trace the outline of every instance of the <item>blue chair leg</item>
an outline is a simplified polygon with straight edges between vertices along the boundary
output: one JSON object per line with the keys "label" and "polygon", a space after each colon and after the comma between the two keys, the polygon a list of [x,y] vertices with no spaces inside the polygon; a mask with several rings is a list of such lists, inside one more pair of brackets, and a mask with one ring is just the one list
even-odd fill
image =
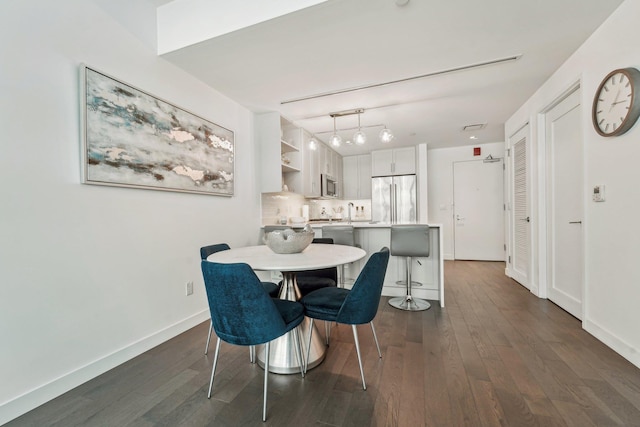
{"label": "blue chair leg", "polygon": [[209,386],[208,397],[209,398],[211,397],[212,387],[213,382],[218,359],[221,340],[222,339],[218,338],[217,341],[214,358],[212,369],[212,372]]}
{"label": "blue chair leg", "polygon": [[376,345],[379,356],[379,358],[382,358],[382,355],[380,349],[379,344],[373,322],[370,322],[371,327]]}
{"label": "blue chair leg", "polygon": [[263,410],[263,414],[262,418],[263,422],[266,421],[267,403],[268,376],[269,370],[270,343],[271,342],[267,342],[265,346],[266,346],[265,351],[265,357],[264,372],[265,370],[264,385]]}
{"label": "blue chair leg", "polygon": [[208,336],[205,351],[205,355],[208,354],[208,350],[210,343],[213,327],[212,320],[210,323]]}
{"label": "blue chair leg", "polygon": [[356,349],[358,360],[361,376],[362,377],[363,389],[366,390],[366,387],[364,375],[362,363],[360,349],[357,330],[355,323],[352,327],[354,338]]}

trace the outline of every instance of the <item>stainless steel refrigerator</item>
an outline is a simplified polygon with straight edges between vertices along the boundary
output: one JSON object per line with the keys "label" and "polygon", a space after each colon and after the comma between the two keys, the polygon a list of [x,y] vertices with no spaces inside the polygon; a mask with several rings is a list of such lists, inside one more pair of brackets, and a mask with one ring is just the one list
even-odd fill
{"label": "stainless steel refrigerator", "polygon": [[416,175],[402,175],[400,176],[376,177],[372,178],[372,220],[391,224],[416,223],[417,219],[417,184]]}

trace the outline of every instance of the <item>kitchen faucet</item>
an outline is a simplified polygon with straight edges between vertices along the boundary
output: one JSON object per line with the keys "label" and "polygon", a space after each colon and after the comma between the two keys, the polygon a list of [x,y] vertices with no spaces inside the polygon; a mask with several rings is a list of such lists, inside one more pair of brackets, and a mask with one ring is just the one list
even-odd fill
{"label": "kitchen faucet", "polygon": [[347,216],[348,222],[346,223],[351,224],[352,220],[351,215],[351,208],[355,205],[351,202],[349,202],[348,205],[348,214]]}

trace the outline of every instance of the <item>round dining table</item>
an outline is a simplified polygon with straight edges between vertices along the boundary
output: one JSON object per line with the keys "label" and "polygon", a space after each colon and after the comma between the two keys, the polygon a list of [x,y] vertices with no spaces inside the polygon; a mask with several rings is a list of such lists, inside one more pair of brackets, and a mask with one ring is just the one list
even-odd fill
{"label": "round dining table", "polygon": [[[206,259],[211,262],[222,263],[247,263],[253,270],[262,271],[280,271],[283,276],[282,286],[279,294],[279,298],[297,301],[301,296],[296,281],[296,272],[333,267],[357,261],[366,256],[366,252],[362,249],[352,246],[329,244],[311,244],[302,252],[294,254],[278,254],[274,252],[266,245],[243,247],[218,252],[211,255]],[[271,349],[269,371],[281,374],[292,374],[299,373],[301,367],[295,352],[295,341],[291,332],[271,342]],[[320,364],[324,358],[326,346],[316,330],[312,335],[312,340],[309,354],[304,356],[308,357],[308,368],[312,368]],[[307,347],[310,321],[306,316],[299,329],[304,343],[303,347]],[[260,366],[264,367],[264,345],[258,353],[257,358]]]}

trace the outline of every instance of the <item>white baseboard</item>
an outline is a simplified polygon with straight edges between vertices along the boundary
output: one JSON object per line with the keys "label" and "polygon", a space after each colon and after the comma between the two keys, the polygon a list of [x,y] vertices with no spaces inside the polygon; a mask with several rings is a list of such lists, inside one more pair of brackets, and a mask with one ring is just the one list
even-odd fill
{"label": "white baseboard", "polygon": [[443,259],[446,260],[455,260],[454,255],[452,254],[444,253],[443,255]]}
{"label": "white baseboard", "polygon": [[626,343],[621,339],[612,334],[592,321],[586,320],[582,324],[584,329],[613,350],[637,367],[640,368],[640,355],[637,349]]}
{"label": "white baseboard", "polygon": [[0,405],[0,426],[86,382],[131,359],[209,319],[209,310],[207,309],[154,333],[135,342],[76,369],[49,382],[35,388]]}

